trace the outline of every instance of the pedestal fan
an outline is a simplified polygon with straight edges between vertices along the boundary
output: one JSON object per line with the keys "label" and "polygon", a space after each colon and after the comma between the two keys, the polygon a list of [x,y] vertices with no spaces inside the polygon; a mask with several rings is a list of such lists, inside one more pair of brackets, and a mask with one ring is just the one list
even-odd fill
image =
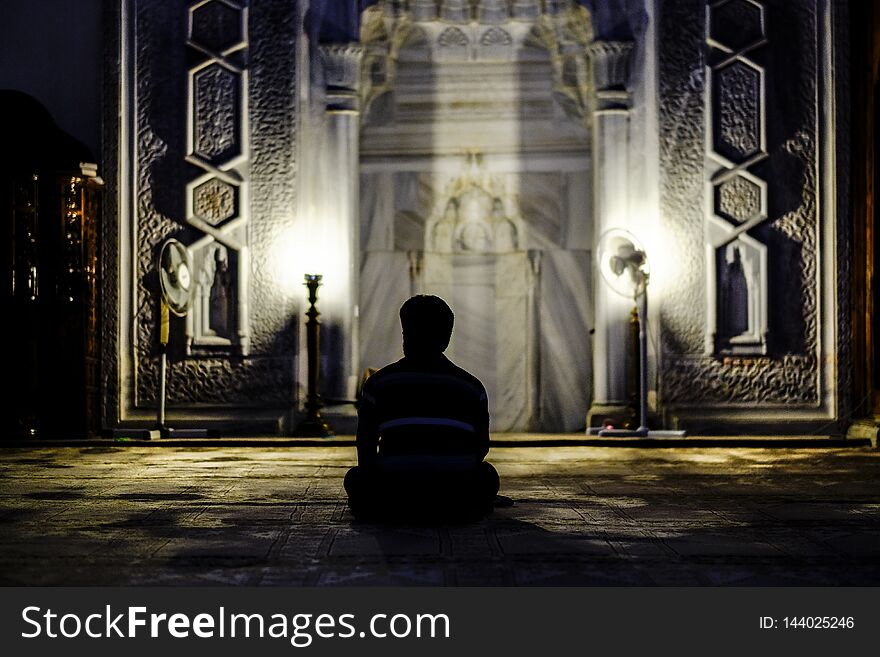
{"label": "pedestal fan", "polygon": [[164,437],[206,437],[208,432],[204,429],[174,429],[166,426],[165,419],[167,367],[167,348],[170,336],[170,313],[182,317],[186,316],[192,302],[192,279],[187,251],[184,245],[176,239],[169,239],[162,245],[157,264],[161,290],[160,313],[160,379],[159,402],[157,419],[160,435]]}
{"label": "pedestal fan", "polygon": [[686,435],[685,431],[671,430],[649,430],[647,419],[647,398],[648,394],[647,371],[647,293],[650,271],[646,252],[633,235],[622,229],[611,229],[601,236],[597,249],[598,268],[605,283],[618,294],[631,298],[636,302],[639,321],[639,361],[640,365],[639,398],[639,426],[636,430],[612,429],[598,427],[588,428],[588,433],[602,437],[682,437]]}

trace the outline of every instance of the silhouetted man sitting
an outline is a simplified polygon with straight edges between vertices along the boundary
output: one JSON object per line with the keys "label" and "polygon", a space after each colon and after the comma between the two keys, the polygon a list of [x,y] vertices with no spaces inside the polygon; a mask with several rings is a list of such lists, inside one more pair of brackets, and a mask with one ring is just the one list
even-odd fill
{"label": "silhouetted man sitting", "polygon": [[352,512],[359,516],[419,520],[440,517],[462,519],[477,517],[490,510],[499,486],[498,474],[492,465],[483,461],[489,449],[489,417],[486,390],[478,379],[452,363],[443,354],[451,339],[454,317],[448,305],[437,296],[420,295],[408,299],[400,309],[404,358],[377,371],[364,384],[360,400],[357,439],[358,465],[347,473],[344,483]]}

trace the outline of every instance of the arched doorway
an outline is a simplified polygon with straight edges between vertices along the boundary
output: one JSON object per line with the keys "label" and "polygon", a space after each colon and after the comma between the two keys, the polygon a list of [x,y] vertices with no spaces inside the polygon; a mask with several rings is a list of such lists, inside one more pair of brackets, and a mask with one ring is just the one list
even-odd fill
{"label": "arched doorway", "polygon": [[590,185],[589,79],[586,52],[593,35],[588,11],[574,3],[549,3],[539,12],[539,3],[462,3],[462,12],[453,11],[453,3],[411,3],[405,12],[395,2],[381,2],[363,15],[362,124],[360,147],[360,363],[365,367],[382,365],[401,357],[397,309],[411,293],[434,293],[447,299],[456,313],[456,327],[448,353],[453,360],[482,379],[489,392],[493,431],[572,431],[582,428],[590,400],[592,303],[591,282],[592,207]]}

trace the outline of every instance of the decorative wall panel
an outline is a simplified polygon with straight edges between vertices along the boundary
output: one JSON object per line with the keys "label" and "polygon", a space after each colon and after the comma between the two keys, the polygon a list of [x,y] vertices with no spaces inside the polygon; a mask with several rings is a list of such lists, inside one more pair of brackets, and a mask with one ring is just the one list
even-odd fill
{"label": "decorative wall panel", "polygon": [[[816,409],[820,404],[820,353],[818,304],[818,168],[817,93],[819,81],[817,4],[746,0],[686,1],[664,4],[661,18],[659,63],[661,212],[663,229],[670,249],[676,252],[675,285],[665,289],[660,311],[663,356],[659,376],[660,399],[685,413],[754,412],[761,408]],[[705,305],[693,304],[692,299],[708,294]],[[693,200],[705,197],[703,206]]]}
{"label": "decorative wall panel", "polygon": [[710,279],[707,288],[709,312],[707,332],[707,352],[717,355],[764,355],[767,350],[767,247],[746,232],[766,219],[766,183],[749,170],[766,158],[764,69],[753,61],[754,53],[767,43],[763,5],[755,0],[716,0],[707,5],[708,85],[709,138],[707,142],[709,194],[715,202],[708,221]]}
{"label": "decorative wall panel", "polygon": [[[188,136],[187,161],[204,171],[188,184],[186,197],[187,223],[204,235],[188,247],[194,270],[199,272],[197,294],[199,301],[187,319],[187,353],[191,355],[229,350],[246,356],[250,345],[248,306],[249,265],[248,260],[247,225],[250,214],[246,201],[248,188],[247,171],[248,158],[246,97],[248,88],[247,53],[247,7],[231,0],[200,0],[190,6],[187,45],[195,52],[195,65],[189,70],[188,99]],[[211,289],[215,299],[223,298],[223,303],[202,304]],[[214,245],[215,241],[224,247],[219,251]],[[211,327],[225,327],[219,333]]]}
{"label": "decorative wall panel", "polygon": [[506,2],[459,2],[438,4],[441,20],[436,20],[437,12],[426,2],[395,3],[391,0],[380,0],[364,12],[361,37],[366,49],[362,92],[365,125],[382,123],[393,118],[393,95],[400,62],[429,60],[439,62],[520,62],[550,58],[555,101],[574,119],[588,123],[591,92],[587,48],[593,41],[593,27],[590,12],[572,0],[545,4],[543,11],[537,1],[515,3],[509,9]]}
{"label": "decorative wall panel", "polygon": [[134,399],[129,414],[155,406],[158,387],[155,328],[158,309],[158,286],[153,273],[155,255],[164,240],[174,236],[188,245],[195,282],[194,306],[186,320],[173,322],[168,394],[171,414],[196,404],[238,420],[243,416],[234,407],[289,409],[295,402],[296,306],[278,276],[272,249],[293,221],[296,196],[296,47],[299,31],[299,3],[274,0],[203,0],[183,5],[156,0],[133,0],[132,78],[135,145],[136,214],[132,219],[132,250],[136,274],[133,302],[134,330]]}

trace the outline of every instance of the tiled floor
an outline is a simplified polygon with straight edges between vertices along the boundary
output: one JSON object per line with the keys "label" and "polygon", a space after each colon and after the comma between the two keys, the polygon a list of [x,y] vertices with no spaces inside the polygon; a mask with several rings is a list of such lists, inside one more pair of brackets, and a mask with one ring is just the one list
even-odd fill
{"label": "tiled floor", "polygon": [[458,525],[381,526],[352,519],[340,482],[356,456],[352,447],[95,447],[0,449],[0,585],[123,584],[366,585],[880,585],[880,452],[865,448],[730,448],[530,447],[493,449],[489,456],[502,476],[502,493],[516,500],[514,507],[498,509],[482,522]]}

